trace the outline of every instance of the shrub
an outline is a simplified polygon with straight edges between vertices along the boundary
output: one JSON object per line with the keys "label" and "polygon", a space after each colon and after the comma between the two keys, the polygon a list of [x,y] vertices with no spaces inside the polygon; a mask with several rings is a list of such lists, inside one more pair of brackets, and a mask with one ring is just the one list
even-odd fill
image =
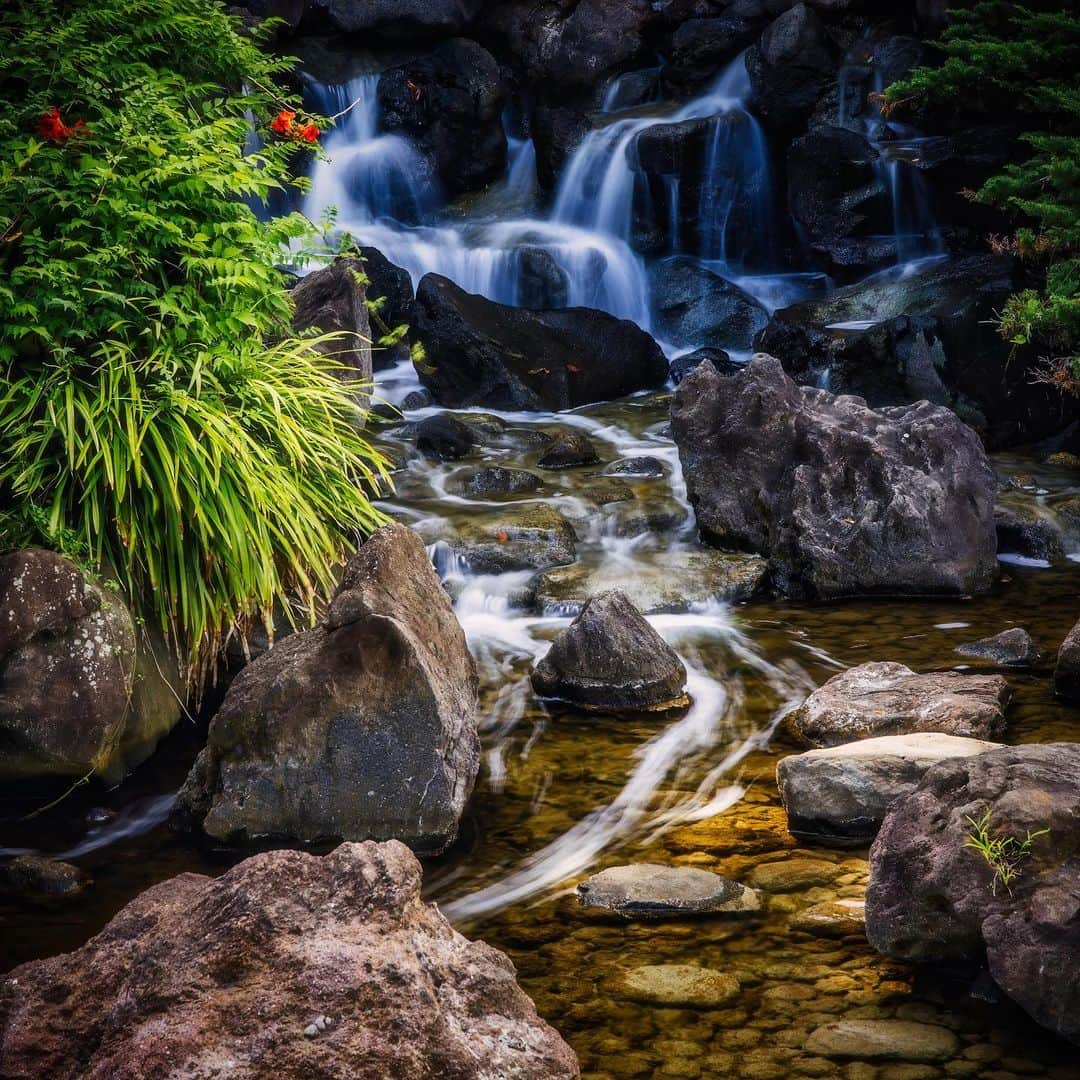
{"label": "shrub", "polygon": [[999,319],[1001,334],[1016,345],[1033,345],[1044,353],[1053,368],[1070,374],[1061,384],[1075,388],[1080,377],[1080,92],[1075,78],[1080,65],[1080,15],[1053,2],[1022,4],[1001,0],[977,0],[950,11],[950,24],[939,43],[944,56],[941,66],[917,68],[910,78],[887,89],[889,108],[903,107],[914,100],[942,103],[993,119],[1017,116],[1026,129],[1020,137],[1028,155],[985,182],[972,197],[1005,210],[1018,224],[1017,232],[1001,245],[1017,253],[1040,275],[1041,287],[1024,290],[1009,299]]}
{"label": "shrub", "polygon": [[[356,388],[337,379],[338,364],[290,331],[291,305],[278,263],[285,245],[304,243],[310,226],[298,214],[263,222],[250,207],[288,184],[294,155],[311,146],[313,123],[276,84],[287,65],[264,54],[214,0],[20,0],[0,13],[0,366],[5,377],[0,399],[0,547],[33,542],[64,548],[111,572],[184,651],[203,652],[237,621],[299,598],[313,615],[316,594],[331,585],[333,569],[361,533],[381,523],[367,496],[386,478],[384,462],[363,437]],[[264,142],[245,154],[253,120]]]}

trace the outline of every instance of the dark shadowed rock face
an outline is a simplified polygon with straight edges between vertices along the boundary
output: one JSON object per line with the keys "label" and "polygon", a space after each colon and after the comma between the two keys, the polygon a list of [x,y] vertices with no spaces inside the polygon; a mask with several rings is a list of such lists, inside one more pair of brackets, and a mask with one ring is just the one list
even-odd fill
{"label": "dark shadowed rock face", "polygon": [[0,892],[32,904],[47,906],[69,902],[81,896],[90,885],[91,880],[88,874],[73,864],[35,855],[25,855],[14,858],[0,867]]}
{"label": "dark shadowed rock face", "polygon": [[775,358],[758,354],[742,373],[725,378],[705,362],[679,384],[672,403],[672,429],[702,536],[716,545],[767,554],[774,586],[784,594],[823,598],[859,595],[969,594],[988,588],[997,571],[993,511],[996,477],[976,434],[948,410],[922,402],[911,406],[873,410],[862,400],[795,385]]}
{"label": "dark shadowed rock face", "polygon": [[460,38],[441,43],[431,54],[383,73],[377,86],[383,128],[408,136],[428,158],[448,193],[454,195],[471,190],[497,179],[507,167],[507,141],[500,118],[504,103],[498,65],[493,57],[476,42]]}
{"label": "dark shadowed rock face", "polygon": [[[410,275],[406,270],[392,263],[374,247],[360,247],[359,254],[368,282],[365,293],[374,306],[368,312],[373,331],[373,341],[402,325],[409,323],[414,292]],[[407,343],[399,343],[395,348],[377,347],[372,350],[372,363],[375,370],[386,369],[407,354]]]}
{"label": "dark shadowed rock face", "polygon": [[338,335],[335,339],[319,347],[331,356],[344,367],[341,377],[367,384],[372,378],[371,333],[367,310],[365,290],[358,277],[364,273],[363,263],[353,258],[338,258],[334,262],[307,275],[293,288],[294,326],[297,330],[317,329],[320,333]]}
{"label": "dark shadowed rock face", "polygon": [[419,284],[414,312],[414,331],[426,349],[426,362],[419,376],[440,404],[454,408],[476,406],[514,410],[556,411],[614,398],[665,384],[668,372],[667,360],[654,340],[633,323],[594,309],[578,308],[550,311],[531,311],[501,305],[465,291],[447,279],[430,273]]}
{"label": "dark shadowed rock face", "polygon": [[188,873],[154,886],[133,900],[96,937],[74,952],[20,966],[0,987],[0,1072],[10,1080],[158,1080],[167,1077],[308,1080],[315,1077],[347,1077],[357,1080],[508,1077],[517,1080],[568,1080],[579,1075],[575,1056],[516,984],[514,967],[503,953],[457,934],[435,907],[420,901],[421,868],[406,847],[391,843],[350,843],[321,858],[294,851],[275,851],[248,859],[216,879]]}
{"label": "dark shadowed rock face", "polygon": [[412,41],[417,38],[440,36],[461,33],[482,5],[480,0],[315,0],[311,7],[324,11],[332,27],[349,34],[370,33],[393,40]]}
{"label": "dark shadowed rock face", "polygon": [[[892,805],[871,852],[871,879],[866,900],[867,937],[875,948],[890,955],[919,962],[963,959],[986,962],[996,983],[1041,1024],[1078,1043],[1080,1037],[1080,744],[1059,743],[1004,748],[970,758],[939,764],[928,771],[916,791]],[[1018,861],[1019,876],[1006,888],[981,854],[966,844],[974,828],[968,818],[979,820],[989,810],[991,836],[1022,841],[1042,828],[1050,831],[1032,840],[1029,856]]]}
{"label": "dark shadowed rock face", "polygon": [[812,747],[836,746],[859,739],[924,732],[936,732],[968,738],[993,739],[1004,733],[1005,709],[1012,695],[1005,679],[997,675],[968,675],[950,671],[919,674],[899,663],[875,662],[844,670],[813,692],[803,704],[788,716],[787,724],[795,736]]}
{"label": "dark shadowed rock face", "polygon": [[566,700],[586,708],[601,710],[658,710],[685,704],[686,671],[682,662],[622,591],[611,591],[591,598],[568,628],[561,632],[532,674],[532,684],[541,696]]}
{"label": "dark shadowed rock face", "polygon": [[441,413],[424,419],[417,425],[416,440],[417,448],[426,456],[442,460],[455,460],[466,456],[475,445],[476,441],[475,434],[466,424],[452,416]]}
{"label": "dark shadowed rock face", "polygon": [[1068,633],[1059,650],[1054,673],[1054,690],[1059,697],[1072,702],[1080,702],[1080,621]]}
{"label": "dark shadowed rock face", "polygon": [[182,815],[209,835],[226,842],[266,835],[313,841],[320,838],[401,839],[420,851],[439,851],[452,841],[478,769],[479,749],[476,730],[477,676],[463,633],[417,534],[401,525],[390,525],[374,533],[349,563],[325,619],[317,628],[289,636],[238,674],[210,726],[207,746],[200,754],[177,800]]}
{"label": "dark shadowed rock face", "polygon": [[0,778],[13,779],[52,775],[81,777],[92,771],[114,783],[130,768],[146,758],[179,718],[181,684],[164,648],[156,656],[146,633],[138,632],[132,614],[114,591],[97,583],[66,557],[41,549],[23,549],[0,554]]}

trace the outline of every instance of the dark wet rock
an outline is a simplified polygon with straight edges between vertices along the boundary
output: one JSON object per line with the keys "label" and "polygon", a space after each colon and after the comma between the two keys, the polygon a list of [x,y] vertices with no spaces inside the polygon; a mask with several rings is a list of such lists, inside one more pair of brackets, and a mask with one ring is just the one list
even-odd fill
{"label": "dark wet rock", "polygon": [[565,431],[558,434],[551,445],[538,458],[537,464],[542,468],[550,470],[559,470],[598,463],[599,459],[595,446],[585,435],[577,431]]}
{"label": "dark wet rock", "polygon": [[656,332],[663,339],[678,345],[698,344],[720,349],[746,350],[769,321],[765,308],[745,291],[686,256],[676,256],[659,261],[650,272]]}
{"label": "dark wet rock", "polygon": [[686,670],[681,660],[644,618],[623,592],[611,591],[589,599],[571,625],[560,633],[532,673],[533,688],[542,696],[571,702],[582,708],[604,711],[637,710],[661,710],[686,704],[685,688]]}
{"label": "dark wet rock", "polygon": [[395,523],[373,533],[346,566],[339,587],[320,626],[288,637],[238,673],[209,727],[208,739],[178,797],[179,817],[216,839],[232,843],[265,836],[311,841],[327,838],[403,839],[418,851],[439,852],[453,840],[480,761],[476,727],[477,673],[463,633],[416,532]]}
{"label": "dark wet rock", "polygon": [[662,386],[667,378],[667,360],[653,339],[633,323],[594,309],[576,308],[540,312],[508,307],[465,292],[447,279],[430,273],[419,283],[413,327],[427,354],[426,366],[420,370],[421,381],[445,407],[479,406],[512,410],[557,411],[620,397],[644,389]]}
{"label": "dark wet rock", "polygon": [[427,456],[443,460],[456,460],[465,456],[475,447],[476,439],[473,430],[466,424],[454,417],[443,413],[426,418],[418,423],[416,429],[416,444],[418,449]]}
{"label": "dark wet rock", "polygon": [[703,362],[708,361],[722,374],[727,375],[733,374],[740,370],[743,365],[736,363],[725,350],[713,347],[703,347],[681,356],[672,361],[670,365],[670,377],[676,387]]}
{"label": "dark wet rock", "polygon": [[767,569],[765,561],[755,556],[708,551],[674,549],[665,553],[660,565],[639,564],[632,579],[628,579],[622,568],[589,567],[581,563],[547,571],[537,583],[537,604],[544,615],[576,614],[589,598],[614,588],[623,590],[644,614],[681,613],[710,604],[741,602],[747,600],[764,585]]}
{"label": "dark wet rock", "polygon": [[518,302],[521,307],[540,310],[565,308],[568,303],[570,282],[567,274],[558,264],[549,251],[535,247],[521,247],[516,252],[519,268],[519,283]]}
{"label": "dark wet rock", "polygon": [[661,68],[651,67],[635,71],[625,72],[613,78],[605,88],[604,101],[607,102],[607,93],[617,84],[615,100],[606,106],[608,111],[617,112],[656,102],[661,98],[660,74]]}
{"label": "dark wet rock", "polygon": [[769,557],[771,580],[780,593],[824,599],[857,595],[969,594],[988,588],[997,573],[993,504],[997,481],[977,435],[948,410],[923,402],[905,407],[872,410],[862,400],[795,385],[775,358],[758,354],[740,374],[724,378],[709,364],[702,364],[677,387],[672,404],[672,432],[680,454],[689,494],[703,538],[718,546],[759,552]]}
{"label": "dark wet rock", "polygon": [[508,507],[504,512],[485,518],[470,518],[456,535],[439,535],[432,538],[441,541],[476,574],[494,574],[525,570],[539,570],[573,563],[576,558],[576,536],[572,525],[561,513],[544,503],[520,508]]}
{"label": "dark wet rock", "polygon": [[499,466],[491,466],[477,469],[463,475],[455,477],[454,490],[463,495],[480,498],[492,495],[505,494],[519,495],[534,492],[541,486],[541,479],[527,470],[507,468]]}
{"label": "dark wet rock", "polygon": [[49,905],[69,902],[81,896],[91,884],[91,877],[79,868],[69,863],[39,856],[25,855],[14,858],[0,867],[0,891],[29,903]]}
{"label": "dark wet rock", "polygon": [[665,86],[679,94],[703,89],[741,52],[757,38],[757,25],[749,19],[731,15],[722,15],[713,17],[690,18],[680,24],[672,35],[669,59],[662,71]]}
{"label": "dark wet rock", "polygon": [[1060,561],[1064,556],[1061,530],[1051,517],[1041,512],[1036,505],[1014,501],[1007,506],[999,505],[995,507],[994,516],[998,550],[1004,554],[1018,554],[1025,557],[1053,562]]}
{"label": "dark wet rock", "polygon": [[977,658],[989,661],[996,666],[1026,668],[1036,664],[1040,656],[1039,649],[1029,633],[1022,628],[1017,627],[1003,631],[996,635],[958,646],[954,651],[963,656]]}
{"label": "dark wet rock", "polygon": [[754,891],[739,883],[702,869],[644,863],[609,868],[589,877],[575,889],[583,907],[607,910],[629,919],[659,919],[711,914],[745,914],[759,910],[760,900]]}
{"label": "dark wet rock", "polygon": [[707,1010],[718,1009],[738,996],[741,987],[737,977],[729,973],[689,964],[645,965],[631,969],[625,974],[616,990],[618,995],[629,1000],[666,1008],[691,1008]]}
{"label": "dark wet rock", "polygon": [[[409,323],[414,292],[410,275],[406,270],[392,263],[374,247],[365,246],[358,249],[358,254],[368,281],[366,292],[369,305],[368,317],[373,329],[373,339],[377,339],[404,325]],[[407,352],[407,346],[403,343],[391,348],[377,346],[371,351],[374,370],[382,370],[398,362]]]}
{"label": "dark wet rock", "polygon": [[777,310],[754,346],[781,358],[787,371],[800,382],[817,385],[824,380],[832,392],[861,395],[874,407],[926,400],[949,407],[979,431],[992,448],[1055,434],[1077,418],[1077,408],[1046,387],[1032,384],[1033,371],[995,331],[994,315],[1014,289],[1012,260],[1003,257],[979,255],[931,260],[903,273],[891,269],[829,294]]}
{"label": "dark wet rock", "polygon": [[[914,962],[984,961],[997,985],[1041,1024],[1074,1042],[1080,1042],[1080,902],[1080,743],[1052,743],[1002,748],[976,757],[939,764],[927,772],[916,791],[892,805],[871,851],[871,878],[866,899],[867,937],[875,949]],[[988,829],[993,839],[1013,838],[1014,846],[1032,837],[1027,854],[1014,862],[1019,875],[1006,886],[980,852],[968,845],[974,826],[989,811]]]}
{"label": "dark wet rock", "polygon": [[112,783],[147,758],[180,717],[183,687],[170,652],[144,628],[140,628],[118,593],[60,554],[40,549],[21,549],[0,555],[0,746],[0,779],[96,774]]}
{"label": "dark wet rock", "polygon": [[381,126],[387,131],[407,135],[430,161],[449,195],[474,190],[501,177],[507,164],[507,140],[501,121],[504,99],[498,64],[480,44],[462,37],[441,43],[431,54],[383,73],[378,84]]}
{"label": "dark wet rock", "polygon": [[611,464],[606,470],[609,475],[638,477],[660,477],[666,474],[665,464],[660,460],[649,456],[637,457],[622,459]]}
{"label": "dark wet rock", "polygon": [[999,747],[997,743],[936,733],[918,733],[865,739],[785,757],[777,765],[777,782],[788,817],[789,829],[799,839],[842,846],[859,846],[874,838],[892,801],[914,790],[927,770],[940,761],[983,753]]}
{"label": "dark wet rock", "polygon": [[[320,346],[320,350],[332,356],[343,367],[342,378],[367,385],[372,377],[371,333],[367,310],[365,289],[362,283],[363,265],[358,259],[337,257],[334,262],[309,274],[300,280],[292,291],[294,307],[293,324],[296,330],[316,329],[320,334],[334,334],[335,338]],[[363,401],[368,401],[365,389]]]}
{"label": "dark wet rock", "polygon": [[546,90],[557,88],[562,93],[594,87],[612,72],[625,68],[646,52],[646,32],[655,15],[651,0],[581,0],[571,5],[555,0],[510,0],[487,11],[482,21],[485,33],[495,38],[524,72],[528,82]]}
{"label": "dark wet rock", "polygon": [[418,38],[444,37],[462,32],[477,13],[481,5],[481,0],[313,0],[311,8],[323,11],[332,27],[349,34],[371,34],[394,41],[411,42]]}
{"label": "dark wet rock", "polygon": [[834,747],[860,739],[931,732],[990,741],[999,738],[1005,730],[1005,709],[1012,695],[1005,679],[997,675],[969,675],[951,671],[920,674],[896,662],[872,662],[842,671],[812,693],[804,704],[787,716],[788,727],[802,742],[813,747]]}
{"label": "dark wet rock", "polygon": [[401,402],[401,411],[411,411],[425,409],[430,407],[434,404],[434,400],[430,392],[425,388],[409,392]]}
{"label": "dark wet rock", "polygon": [[836,60],[823,24],[817,14],[805,4],[798,3],[781,15],[765,30],[760,39],[748,52],[746,62],[752,88],[754,105],[766,123],[775,128],[792,129],[811,113],[823,89],[836,70]]}
{"label": "dark wet rock", "polygon": [[600,506],[606,506],[617,503],[630,502],[636,498],[634,492],[629,484],[617,477],[602,477],[579,489],[582,497]]}
{"label": "dark wet rock", "polygon": [[1069,632],[1062,643],[1058,652],[1054,674],[1054,691],[1060,697],[1071,702],[1080,703],[1080,621]]}
{"label": "dark wet rock", "polygon": [[543,188],[549,190],[554,188],[565,164],[577,146],[591,129],[589,114],[584,109],[566,105],[539,103],[533,109],[530,128],[536,150],[537,178]]}
{"label": "dark wet rock", "polygon": [[682,528],[686,522],[686,513],[684,507],[672,499],[662,498],[657,500],[648,499],[617,507],[614,514],[605,525],[615,537],[635,537],[645,535],[662,535],[676,532]]}
{"label": "dark wet rock", "polygon": [[222,1075],[300,1080],[330,1076],[369,1080],[497,1076],[534,1080],[569,1080],[579,1075],[574,1053],[544,1021],[516,982],[513,965],[502,952],[459,935],[434,906],[420,900],[421,866],[403,844],[344,844],[323,858],[287,849],[256,855],[215,878],[189,872],[156,885],[136,897],[81,949],[20,966],[0,986],[0,1061],[9,1080],[74,1080],[91,1076],[131,1080]]}
{"label": "dark wet rock", "polygon": [[908,1062],[934,1062],[947,1061],[955,1056],[960,1047],[959,1039],[948,1028],[919,1022],[891,1019],[880,1020],[846,1019],[819,1026],[811,1033],[803,1047],[807,1053],[833,1058],[847,1058],[863,1060],[888,1060]]}

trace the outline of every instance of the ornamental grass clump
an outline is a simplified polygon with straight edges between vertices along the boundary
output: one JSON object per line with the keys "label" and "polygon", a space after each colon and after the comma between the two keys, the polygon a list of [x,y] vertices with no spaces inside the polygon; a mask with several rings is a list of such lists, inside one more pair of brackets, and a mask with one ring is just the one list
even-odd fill
{"label": "ornamental grass clump", "polygon": [[[314,617],[318,597],[332,586],[334,567],[382,518],[369,500],[386,480],[385,462],[364,438],[357,384],[344,381],[328,338],[298,337],[291,329],[292,304],[278,262],[287,246],[303,246],[312,227],[298,214],[263,222],[251,207],[292,183],[296,155],[317,148],[318,126],[276,83],[288,65],[263,53],[214,0],[19,0],[0,15],[0,548],[35,543],[64,550],[117,578],[137,608],[167,631],[193,672],[233,626],[281,607]],[[284,111],[292,124],[281,136],[272,126]],[[261,136],[259,150],[250,150],[252,123]]]}

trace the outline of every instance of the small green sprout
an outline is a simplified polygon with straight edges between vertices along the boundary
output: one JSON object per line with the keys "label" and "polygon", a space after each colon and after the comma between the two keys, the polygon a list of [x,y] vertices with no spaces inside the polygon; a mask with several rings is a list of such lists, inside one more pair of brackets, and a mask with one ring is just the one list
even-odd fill
{"label": "small green sprout", "polygon": [[1046,828],[1034,831],[1029,830],[1024,839],[992,831],[990,825],[992,809],[988,806],[981,817],[976,819],[969,815],[966,819],[972,827],[964,845],[977,851],[993,871],[992,892],[996,896],[999,883],[1011,896],[1013,884],[1021,874],[1023,862],[1031,856],[1031,847],[1034,840],[1050,831]]}

